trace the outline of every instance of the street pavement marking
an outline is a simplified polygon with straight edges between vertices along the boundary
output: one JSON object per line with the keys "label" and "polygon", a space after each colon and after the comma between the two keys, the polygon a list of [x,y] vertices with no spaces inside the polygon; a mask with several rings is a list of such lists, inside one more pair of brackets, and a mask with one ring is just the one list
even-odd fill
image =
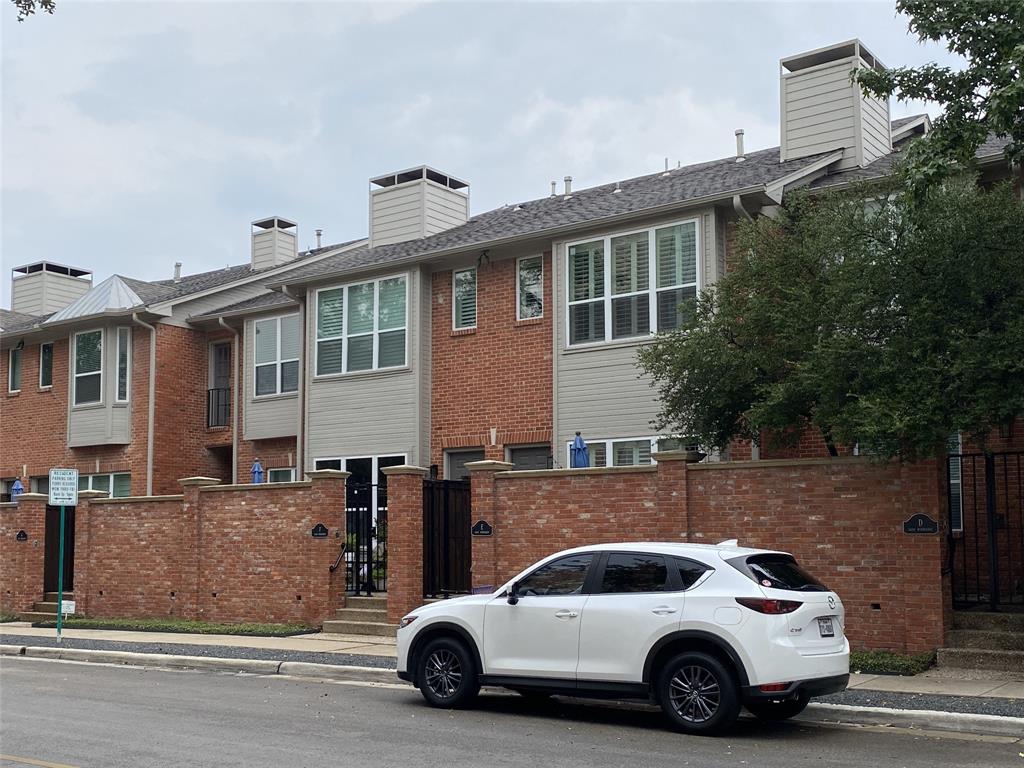
{"label": "street pavement marking", "polygon": [[8,761],[12,761],[17,764],[36,766],[43,768],[78,768],[77,766],[73,766],[66,764],[50,762],[31,758],[0,754],[0,760]]}

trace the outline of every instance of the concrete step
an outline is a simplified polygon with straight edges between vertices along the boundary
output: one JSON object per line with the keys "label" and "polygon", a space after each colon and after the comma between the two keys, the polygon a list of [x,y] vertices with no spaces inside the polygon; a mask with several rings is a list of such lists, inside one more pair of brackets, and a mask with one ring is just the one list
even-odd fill
{"label": "concrete step", "polygon": [[947,637],[947,646],[953,648],[971,648],[993,650],[1024,651],[1024,633],[981,630],[952,630]]}
{"label": "concrete step", "polygon": [[387,598],[385,594],[372,597],[356,596],[350,596],[346,598],[346,608],[365,609],[387,610]]}
{"label": "concrete step", "polygon": [[360,635],[387,637],[394,637],[398,626],[380,622],[364,622],[329,620],[323,622],[323,632],[337,634]]}
{"label": "concrete step", "polygon": [[33,607],[34,612],[46,612],[55,614],[57,613],[58,605],[56,601],[47,601],[45,602],[36,602]]}
{"label": "concrete step", "polygon": [[937,666],[965,669],[993,670],[1017,673],[1024,673],[1024,651],[1002,650],[993,650],[970,648],[940,648],[937,652]]}
{"label": "concrete step", "polygon": [[386,623],[387,619],[387,611],[384,609],[367,609],[349,607],[336,610],[336,619],[342,621],[351,621],[373,623]]}
{"label": "concrete step", "polygon": [[1019,632],[1024,633],[1024,612],[1000,612],[974,611],[954,611],[953,616],[954,629],[994,631],[1009,632]]}
{"label": "concrete step", "polygon": [[[44,601],[51,602],[56,602],[58,598],[58,592],[44,592]],[[63,594],[63,600],[74,600],[74,593],[66,591]]]}
{"label": "concrete step", "polygon": [[56,613],[35,611],[19,612],[19,620],[33,622],[51,622],[56,621]]}

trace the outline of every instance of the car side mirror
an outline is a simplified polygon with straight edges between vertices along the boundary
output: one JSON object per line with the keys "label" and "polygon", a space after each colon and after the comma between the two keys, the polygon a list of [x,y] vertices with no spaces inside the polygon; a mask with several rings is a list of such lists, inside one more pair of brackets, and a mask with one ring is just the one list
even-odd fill
{"label": "car side mirror", "polygon": [[515,605],[519,602],[518,587],[519,586],[517,582],[513,582],[508,591],[507,592],[507,601],[509,605]]}

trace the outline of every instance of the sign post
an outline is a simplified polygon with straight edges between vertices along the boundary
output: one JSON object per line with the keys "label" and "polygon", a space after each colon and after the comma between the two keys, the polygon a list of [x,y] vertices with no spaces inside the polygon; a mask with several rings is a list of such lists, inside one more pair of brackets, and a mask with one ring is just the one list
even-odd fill
{"label": "sign post", "polygon": [[78,496],[78,469],[51,469],[49,473],[49,505],[60,506],[58,573],[57,626],[57,643],[61,643],[64,604],[63,595],[64,560],[65,528],[65,506],[77,506]]}

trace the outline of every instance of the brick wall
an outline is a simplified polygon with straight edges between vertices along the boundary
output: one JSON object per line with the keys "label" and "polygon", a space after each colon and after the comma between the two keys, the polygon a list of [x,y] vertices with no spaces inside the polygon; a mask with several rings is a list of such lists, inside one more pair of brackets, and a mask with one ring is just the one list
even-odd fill
{"label": "brick wall", "polygon": [[[550,443],[552,438],[552,349],[551,252],[544,254],[544,317],[517,322],[516,258],[482,264],[477,271],[477,328],[469,330],[452,331],[452,271],[439,272],[432,275],[432,367],[430,463],[443,467],[443,451],[448,448],[484,448],[486,459],[505,460],[505,445]],[[496,428],[496,438],[492,443],[490,429]]]}
{"label": "brick wall", "polygon": [[[10,503],[0,504],[0,613],[15,613],[31,610],[35,602],[41,600],[43,593],[45,530],[45,498],[27,493],[28,498],[18,504]],[[17,534],[23,530],[28,538],[22,542],[17,541]]]}

